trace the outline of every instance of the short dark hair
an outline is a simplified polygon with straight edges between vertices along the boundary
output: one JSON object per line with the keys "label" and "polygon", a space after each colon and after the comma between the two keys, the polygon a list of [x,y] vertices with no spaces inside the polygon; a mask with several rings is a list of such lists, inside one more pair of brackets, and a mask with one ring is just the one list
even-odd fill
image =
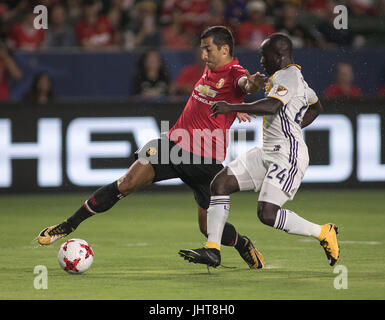
{"label": "short dark hair", "polygon": [[218,50],[224,45],[228,45],[229,47],[229,52],[230,56],[233,56],[234,46],[234,40],[233,36],[231,32],[227,27],[223,26],[212,26],[214,27],[210,27],[203,31],[200,38],[201,40],[209,37],[213,37],[213,43],[217,46]]}
{"label": "short dark hair", "polygon": [[280,33],[273,33],[268,37],[275,47],[287,54],[291,56],[292,54],[293,44],[291,40],[286,34]]}

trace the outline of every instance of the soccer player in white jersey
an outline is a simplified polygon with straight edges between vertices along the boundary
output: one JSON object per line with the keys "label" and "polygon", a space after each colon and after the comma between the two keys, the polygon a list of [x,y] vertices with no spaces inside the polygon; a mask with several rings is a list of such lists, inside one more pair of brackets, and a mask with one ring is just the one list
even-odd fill
{"label": "soccer player in white jersey", "polygon": [[251,190],[259,191],[258,206],[258,217],[264,224],[291,234],[312,237],[318,239],[326,254],[329,263],[332,267],[339,257],[339,248],[337,240],[337,227],[331,223],[320,225],[310,222],[293,212],[282,207],[288,200],[292,200],[298,189],[309,163],[308,150],[302,136],[301,129],[311,124],[323,109],[315,93],[304,80],[301,71],[301,67],[293,63],[292,48],[292,41],[285,35],[277,33],[267,38],[261,45],[261,64],[270,77],[265,87],[266,97],[251,103],[239,104],[231,104],[224,102],[218,102],[211,107],[213,112],[212,116],[234,112],[244,112],[264,116],[263,137],[263,148],[254,147],[233,161],[215,176],[211,184],[211,196],[207,219],[208,240],[203,248],[191,250],[180,250],[179,254],[191,262],[200,263],[215,267],[220,265],[220,247],[223,228],[229,214],[230,194],[238,191]]}

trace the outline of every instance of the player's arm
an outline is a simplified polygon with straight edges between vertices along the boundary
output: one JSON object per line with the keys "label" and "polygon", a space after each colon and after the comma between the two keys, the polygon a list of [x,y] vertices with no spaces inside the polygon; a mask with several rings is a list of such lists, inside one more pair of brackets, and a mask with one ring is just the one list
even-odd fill
{"label": "player's arm", "polygon": [[323,108],[319,100],[317,102],[309,106],[306,111],[302,120],[301,127],[302,128],[304,128],[311,124],[316,118],[323,110]]}
{"label": "player's arm", "polygon": [[214,117],[219,114],[224,114],[234,112],[240,112],[253,114],[258,115],[271,115],[276,113],[283,105],[282,101],[274,98],[266,97],[268,98],[261,99],[250,103],[236,104],[230,104],[224,101],[216,102],[210,109],[214,112],[210,115]]}
{"label": "player's arm", "polygon": [[238,81],[238,86],[245,92],[250,94],[251,93],[255,93],[257,92],[264,87],[266,80],[267,82],[267,77],[264,75],[258,72],[252,75],[246,70],[245,71],[246,76],[241,77]]}

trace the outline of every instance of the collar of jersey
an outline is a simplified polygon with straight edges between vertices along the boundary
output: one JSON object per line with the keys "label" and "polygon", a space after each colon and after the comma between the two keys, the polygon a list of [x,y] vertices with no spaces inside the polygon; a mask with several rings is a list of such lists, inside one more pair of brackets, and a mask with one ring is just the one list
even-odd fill
{"label": "collar of jersey", "polygon": [[275,75],[278,71],[284,70],[292,66],[294,66],[301,70],[302,67],[300,65],[296,64],[290,64],[277,71],[271,76],[269,77],[268,81],[265,86],[265,92],[269,92],[271,90],[272,86],[272,80]]}
{"label": "collar of jersey", "polygon": [[284,67],[281,69],[279,70],[283,70],[288,68],[292,66],[294,66],[301,70],[302,67],[300,65],[296,64],[288,64],[288,65]]}
{"label": "collar of jersey", "polygon": [[286,66],[277,71],[271,76],[270,76],[269,80],[272,80],[275,75],[278,71],[284,70],[292,66],[294,66],[301,70],[302,67],[300,65],[296,64],[290,64]]}
{"label": "collar of jersey", "polygon": [[213,70],[209,70],[214,73],[220,72],[224,70],[229,68],[232,65],[239,64],[239,62],[237,58],[234,58],[232,61],[227,64]]}

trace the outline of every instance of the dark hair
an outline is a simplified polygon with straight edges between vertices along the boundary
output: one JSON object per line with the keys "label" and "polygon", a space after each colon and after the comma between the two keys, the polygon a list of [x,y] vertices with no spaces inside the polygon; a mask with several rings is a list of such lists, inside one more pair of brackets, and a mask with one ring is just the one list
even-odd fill
{"label": "dark hair", "polygon": [[155,82],[165,82],[168,87],[169,81],[169,74],[159,51],[159,50],[152,48],[147,48],[147,50],[142,53],[139,58],[138,63],[138,68],[136,73],[133,78],[132,89],[132,93],[136,95],[141,94],[143,89],[142,84],[148,80],[145,64],[145,61],[150,53],[154,52],[159,56],[160,60],[160,66],[158,72],[158,76]]}
{"label": "dark hair", "polygon": [[34,76],[31,86],[29,90],[24,96],[24,100],[28,102],[33,103],[37,102],[38,96],[38,84],[41,78],[45,76],[47,76],[50,82],[51,87],[50,88],[48,92],[47,96],[49,100],[53,100],[54,99],[54,95],[52,85],[52,80],[49,74],[45,72],[41,72],[37,74]]}
{"label": "dark hair", "polygon": [[291,56],[292,54],[293,44],[291,40],[286,34],[280,33],[273,33],[275,34],[271,34],[268,38],[273,43],[275,47],[287,54]]}
{"label": "dark hair", "polygon": [[203,31],[200,38],[201,40],[209,37],[213,37],[213,43],[217,46],[218,50],[224,45],[228,45],[229,47],[229,52],[230,56],[233,56],[234,46],[234,40],[233,36],[231,32],[227,27],[223,26],[212,26],[214,27],[210,27]]}
{"label": "dark hair", "polygon": [[138,68],[140,73],[144,75],[146,73],[146,69],[145,64],[147,57],[152,53],[156,53],[158,56],[160,60],[160,63],[159,74],[168,74],[166,67],[159,50],[155,48],[147,48],[140,56],[138,62]]}

